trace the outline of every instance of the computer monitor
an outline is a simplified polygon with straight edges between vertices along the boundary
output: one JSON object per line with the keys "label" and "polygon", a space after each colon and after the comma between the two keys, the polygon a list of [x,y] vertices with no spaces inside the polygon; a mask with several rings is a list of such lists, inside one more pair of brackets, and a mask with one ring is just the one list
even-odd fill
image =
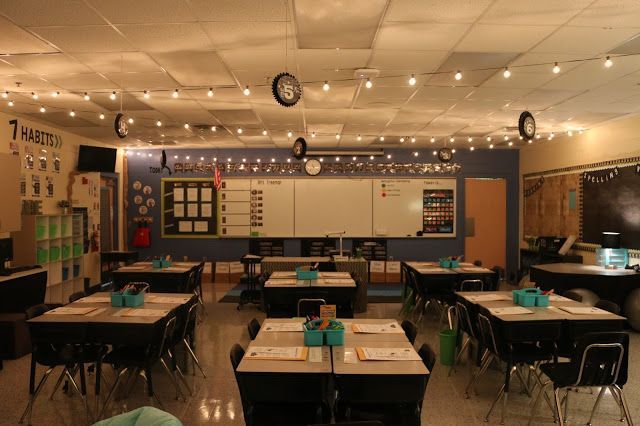
{"label": "computer monitor", "polygon": [[13,259],[13,251],[12,238],[4,238],[0,240],[0,269],[4,269],[5,262]]}

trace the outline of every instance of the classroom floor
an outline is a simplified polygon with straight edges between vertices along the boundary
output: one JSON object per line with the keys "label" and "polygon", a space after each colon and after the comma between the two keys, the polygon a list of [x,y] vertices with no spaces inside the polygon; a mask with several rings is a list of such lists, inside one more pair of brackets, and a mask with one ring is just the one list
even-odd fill
{"label": "classroom floor", "polygon": [[[232,286],[204,284],[208,316],[198,330],[198,356],[208,375],[206,380],[197,372],[187,377],[194,389],[194,395],[185,402],[174,400],[175,392],[165,373],[159,369],[154,376],[154,386],[166,410],[180,418],[185,425],[211,424],[230,425],[243,425],[241,404],[229,358],[229,348],[237,342],[246,347],[249,340],[246,325],[252,318],[264,319],[264,314],[251,304],[238,312],[234,303],[216,303]],[[497,392],[503,376],[495,367],[486,373],[478,386],[479,395],[466,400],[463,395],[464,387],[470,376],[471,366],[468,362],[458,367],[456,373],[448,378],[448,367],[436,364],[426,392],[422,415],[422,425],[472,425],[499,424],[499,412],[495,411],[488,424],[484,422],[484,416]],[[15,361],[7,361],[0,375],[0,425],[15,425],[28,401],[29,355]],[[67,396],[59,390],[51,402],[48,397],[56,380],[51,380],[35,404],[32,425],[86,425],[83,404],[77,396]],[[640,350],[640,335],[632,332],[629,380],[625,392],[634,420],[640,423],[640,400],[637,396],[640,389],[640,366],[634,357]],[[531,400],[522,392],[514,378],[505,425],[522,425],[528,422]],[[568,425],[586,424],[596,394],[582,391],[571,394]],[[619,425],[619,411],[611,396],[607,395],[601,404],[593,425]],[[149,404],[140,380],[125,406],[112,403],[112,414]],[[416,347],[426,341],[438,349],[436,317],[432,315],[426,318],[416,342]],[[398,318],[399,304],[370,304],[368,312],[356,317],[385,318]],[[549,411],[543,402],[532,424],[554,424]],[[108,378],[113,381],[111,373],[107,367]]]}

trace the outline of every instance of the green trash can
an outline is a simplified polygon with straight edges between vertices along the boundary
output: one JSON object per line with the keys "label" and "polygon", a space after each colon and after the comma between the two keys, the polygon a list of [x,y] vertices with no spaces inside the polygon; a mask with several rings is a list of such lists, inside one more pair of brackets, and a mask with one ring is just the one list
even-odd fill
{"label": "green trash can", "polygon": [[457,331],[454,329],[447,329],[443,330],[439,333],[440,341],[440,361],[442,365],[446,365],[448,366],[453,365],[455,358],[456,353]]}

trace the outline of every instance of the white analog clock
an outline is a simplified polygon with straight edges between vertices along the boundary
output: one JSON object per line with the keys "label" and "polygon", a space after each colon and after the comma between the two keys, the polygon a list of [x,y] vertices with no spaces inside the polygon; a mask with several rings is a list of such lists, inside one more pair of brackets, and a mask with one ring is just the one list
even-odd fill
{"label": "white analog clock", "polygon": [[319,160],[315,159],[309,159],[305,164],[305,170],[307,174],[311,176],[315,176],[321,173],[322,169],[322,164]]}

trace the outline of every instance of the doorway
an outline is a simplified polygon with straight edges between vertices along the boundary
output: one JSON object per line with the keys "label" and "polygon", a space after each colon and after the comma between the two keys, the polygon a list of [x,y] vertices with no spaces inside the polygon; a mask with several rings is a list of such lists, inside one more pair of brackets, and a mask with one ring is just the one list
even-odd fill
{"label": "doorway", "polygon": [[483,266],[489,268],[495,266],[506,267],[506,179],[466,178],[465,183],[465,258],[468,262],[481,261]]}
{"label": "doorway", "polygon": [[118,207],[117,196],[118,180],[117,176],[101,174],[100,183],[100,251],[103,252],[117,250],[119,246],[118,235],[118,224],[117,222],[118,214],[117,205]]}

